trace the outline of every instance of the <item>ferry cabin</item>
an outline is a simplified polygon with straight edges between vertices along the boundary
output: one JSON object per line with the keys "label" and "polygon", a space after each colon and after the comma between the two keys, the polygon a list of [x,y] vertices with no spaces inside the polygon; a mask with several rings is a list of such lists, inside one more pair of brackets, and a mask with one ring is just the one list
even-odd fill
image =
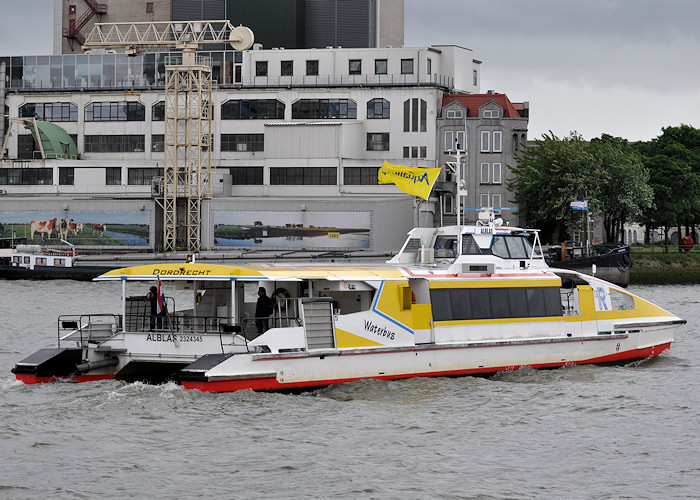
{"label": "ferry cabin", "polygon": [[[571,271],[549,269],[531,241],[533,235],[521,229],[489,226],[413,229],[401,251],[386,265],[359,267],[279,264],[231,266],[191,263],[142,266],[110,271],[97,280],[121,280],[124,297],[121,314],[66,316],[59,319],[59,349],[69,359],[63,373],[49,373],[44,369],[56,351],[36,353],[15,366],[16,377],[30,383],[61,375],[83,380],[115,377],[128,380],[173,377],[186,387],[214,391],[245,389],[298,389],[361,379],[489,373],[523,366],[554,367],[572,363],[609,362],[653,356],[670,347],[674,332],[684,320],[614,285]],[[175,287],[191,290],[194,305],[153,321],[142,296],[127,297],[127,282],[158,279],[166,291]],[[255,290],[263,285],[276,304],[267,332],[255,330]]]}

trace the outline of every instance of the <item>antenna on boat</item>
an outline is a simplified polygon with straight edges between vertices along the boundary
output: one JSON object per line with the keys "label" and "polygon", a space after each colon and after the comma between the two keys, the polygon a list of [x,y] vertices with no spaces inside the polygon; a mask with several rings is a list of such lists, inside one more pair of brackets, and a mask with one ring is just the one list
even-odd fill
{"label": "antenna on boat", "polygon": [[462,226],[461,216],[462,218],[462,198],[467,196],[466,182],[463,178],[463,167],[466,171],[467,152],[466,149],[460,149],[460,144],[455,140],[455,150],[445,152],[449,155],[454,157],[456,161],[454,162],[446,162],[447,167],[450,169],[455,176],[456,183],[457,225]]}

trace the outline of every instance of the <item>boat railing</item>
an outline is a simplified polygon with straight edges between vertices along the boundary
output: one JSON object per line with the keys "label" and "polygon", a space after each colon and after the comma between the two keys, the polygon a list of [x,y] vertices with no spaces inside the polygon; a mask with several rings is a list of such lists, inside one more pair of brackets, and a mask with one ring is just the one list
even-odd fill
{"label": "boat railing", "polygon": [[73,341],[77,342],[80,346],[84,346],[89,342],[100,342],[109,339],[121,329],[121,315],[104,313],[102,314],[76,315],[60,315],[58,318],[58,347],[60,348],[62,342]]}

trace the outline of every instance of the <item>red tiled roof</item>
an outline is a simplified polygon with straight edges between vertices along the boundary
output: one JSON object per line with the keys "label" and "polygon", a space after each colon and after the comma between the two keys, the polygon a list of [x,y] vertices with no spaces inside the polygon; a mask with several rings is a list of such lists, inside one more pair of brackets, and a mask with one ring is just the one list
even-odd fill
{"label": "red tiled roof", "polygon": [[504,118],[520,118],[517,106],[519,105],[521,110],[523,108],[522,103],[512,103],[505,94],[493,94],[453,94],[444,96],[442,102],[443,107],[454,101],[458,101],[469,109],[468,117],[479,117],[478,111],[480,106],[489,101],[493,101],[504,108]]}

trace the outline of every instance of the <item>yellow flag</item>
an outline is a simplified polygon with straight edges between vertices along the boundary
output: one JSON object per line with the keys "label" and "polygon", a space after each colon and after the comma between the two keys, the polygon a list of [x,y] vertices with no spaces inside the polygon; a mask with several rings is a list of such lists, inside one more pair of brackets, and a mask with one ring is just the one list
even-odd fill
{"label": "yellow flag", "polygon": [[378,184],[394,184],[405,193],[420,197],[427,200],[434,184],[442,168],[422,168],[392,165],[385,161],[383,165],[378,172]]}

